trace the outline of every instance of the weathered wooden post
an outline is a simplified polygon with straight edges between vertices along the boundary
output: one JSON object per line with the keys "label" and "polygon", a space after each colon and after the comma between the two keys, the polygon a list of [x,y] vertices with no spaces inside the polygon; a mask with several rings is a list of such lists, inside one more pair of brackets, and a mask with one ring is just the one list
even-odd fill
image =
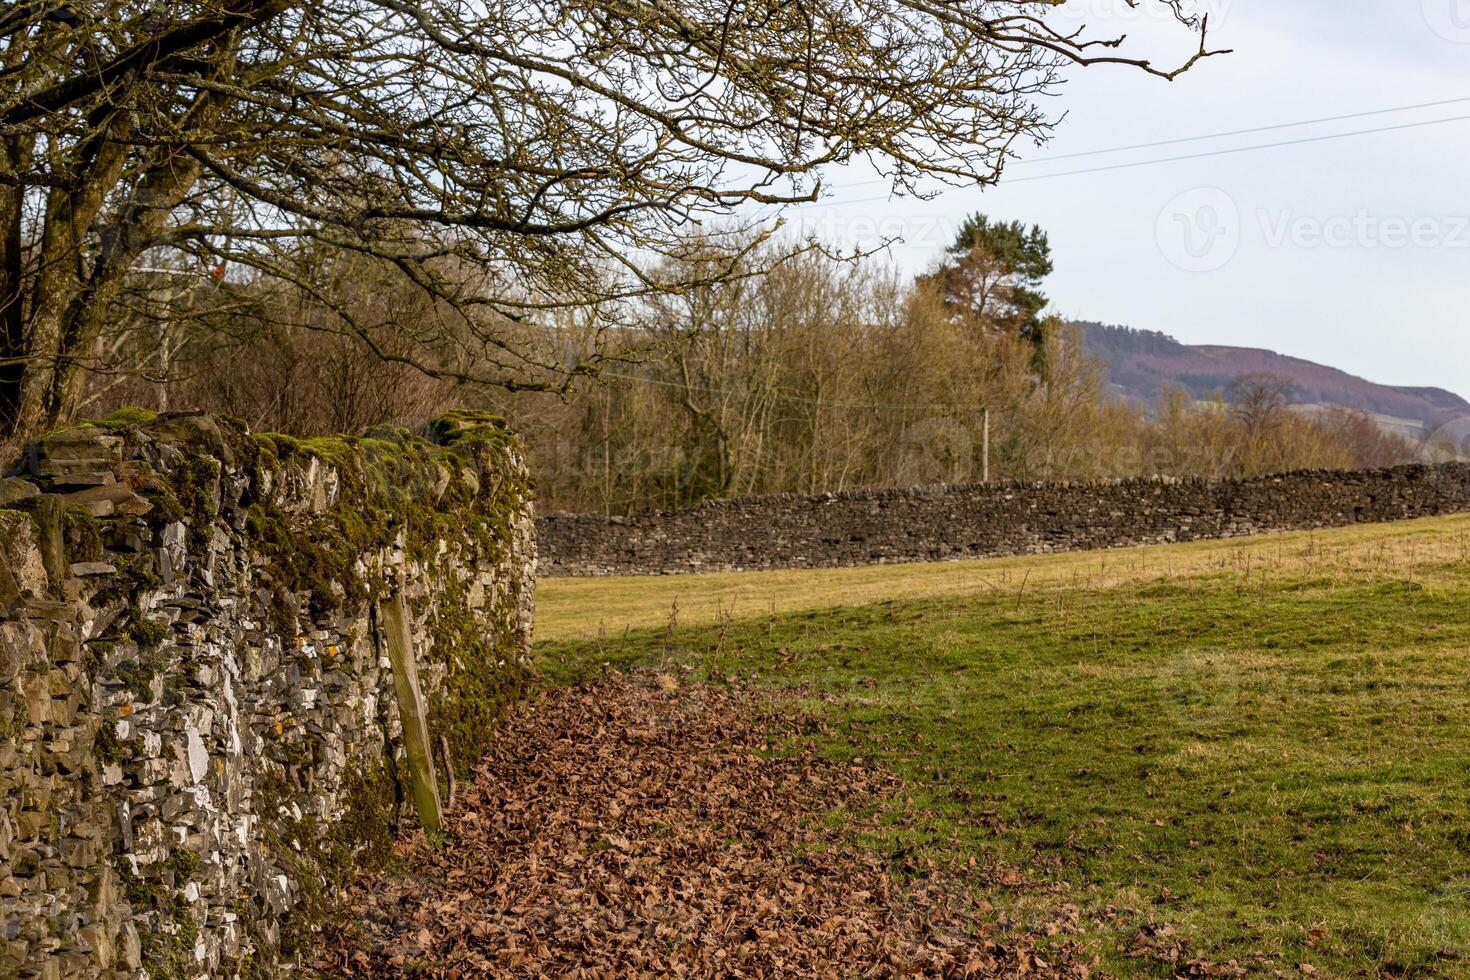
{"label": "weathered wooden post", "polygon": [[386,639],[402,726],[412,794],[421,823],[426,831],[438,832],[442,827],[441,807],[427,724],[425,705],[419,685],[412,641],[411,623],[403,591],[397,590],[388,602],[380,604],[380,618]]}
{"label": "weathered wooden post", "polygon": [[982,484],[990,484],[990,409],[987,407],[982,410]]}

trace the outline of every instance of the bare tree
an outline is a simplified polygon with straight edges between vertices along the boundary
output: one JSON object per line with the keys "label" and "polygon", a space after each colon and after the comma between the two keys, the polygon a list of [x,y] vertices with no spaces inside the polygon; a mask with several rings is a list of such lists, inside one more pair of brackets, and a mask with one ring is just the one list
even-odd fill
{"label": "bare tree", "polygon": [[1281,425],[1287,417],[1289,409],[1289,399],[1293,386],[1290,380],[1275,375],[1258,373],[1238,376],[1227,389],[1227,396],[1235,415],[1244,426],[1249,436],[1254,438],[1263,436]]}
{"label": "bare tree", "polygon": [[[1196,54],[1167,69],[1121,54],[1118,39],[1052,27],[1053,0],[747,0],[584,0],[568,3],[437,0],[18,0],[0,12],[0,424],[10,433],[71,418],[140,264],[203,270],[247,296],[275,281],[314,295],[323,255],[372,259],[431,297],[427,319],[367,322],[341,306],[309,327],[352,337],[382,357],[442,378],[555,390],[596,369],[596,353],[569,363],[509,327],[570,307],[592,307],[611,322],[627,297],[686,285],[660,278],[686,224],[755,204],[780,206],[817,197],[822,168],[859,157],[879,161],[899,192],[926,175],[956,182],[995,180],[1018,140],[1044,138],[1052,122],[1038,106],[1068,64],[1122,63],[1169,79],[1207,55],[1205,22],[1185,13],[1185,0],[1126,0],[1165,8],[1200,39]],[[407,342],[385,348],[374,329],[386,323]],[[734,236],[732,254],[763,236]],[[466,356],[442,355],[451,342]]]}
{"label": "bare tree", "polygon": [[1314,419],[1347,454],[1351,465],[1357,468],[1372,468],[1389,467],[1420,461],[1426,456],[1425,448],[1396,432],[1387,431],[1369,414],[1340,406],[1330,406]]}

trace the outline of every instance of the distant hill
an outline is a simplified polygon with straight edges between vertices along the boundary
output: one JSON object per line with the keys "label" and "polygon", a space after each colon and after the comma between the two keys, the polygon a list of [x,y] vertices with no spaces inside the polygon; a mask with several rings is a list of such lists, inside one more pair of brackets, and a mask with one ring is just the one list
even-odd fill
{"label": "distant hill", "polygon": [[1382,426],[1415,438],[1434,432],[1445,432],[1463,438],[1470,435],[1470,402],[1447,390],[1430,387],[1400,387],[1377,384],[1332,367],[1262,349],[1214,345],[1186,345],[1163,333],[1078,321],[1088,351],[1106,364],[1114,391],[1133,402],[1152,403],[1167,385],[1181,386],[1198,399],[1207,399],[1225,391],[1238,376],[1263,373],[1290,381],[1292,403],[1303,407],[1342,406],[1376,416]]}

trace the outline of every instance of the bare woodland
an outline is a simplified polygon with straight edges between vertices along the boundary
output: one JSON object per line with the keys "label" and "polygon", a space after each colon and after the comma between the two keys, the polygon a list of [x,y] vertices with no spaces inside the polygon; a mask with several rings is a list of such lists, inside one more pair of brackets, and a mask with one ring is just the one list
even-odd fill
{"label": "bare woodland", "polygon": [[[1153,405],[1129,405],[1108,394],[1105,372],[1064,324],[1045,321],[1043,357],[1018,319],[957,315],[928,277],[908,282],[877,261],[851,263],[810,251],[776,261],[760,253],[749,258],[762,275],[736,277],[640,302],[635,327],[603,332],[593,320],[567,320],[563,330],[568,346],[601,345],[600,381],[565,392],[520,392],[427,376],[407,364],[389,364],[347,337],[286,328],[222,310],[213,329],[179,331],[169,380],[118,378],[95,407],[193,405],[243,418],[254,427],[306,436],[389,423],[413,426],[448,405],[471,404],[511,417],[533,456],[542,509],[622,513],[682,507],[714,497],[773,492],[819,492],[862,486],[977,482],[982,475],[983,409],[989,409],[993,479],[1085,479],[1148,474],[1238,476],[1301,468],[1388,465],[1425,458],[1427,448],[1381,432],[1370,418],[1341,409],[1308,418],[1289,409],[1289,387],[1271,377],[1248,378],[1213,401],[1198,402],[1178,390]],[[390,302],[390,284],[361,276],[341,279],[336,302],[349,308]]]}
{"label": "bare woodland", "polygon": [[1091,479],[1143,475],[1232,477],[1303,468],[1346,468],[1389,465],[1425,458],[1428,448],[1380,431],[1371,418],[1343,409],[1308,418],[1288,408],[1286,390],[1273,378],[1248,378],[1213,401],[1197,402],[1182,391],[1167,392],[1157,405],[1129,405],[1109,395],[1103,368],[1083,352],[1078,336],[1054,320],[1047,328],[1044,377],[1037,374],[1034,345],[1024,335],[949,315],[938,295],[872,267],[855,268],[810,256],[758,279],[712,289],[713,296],[660,304],[667,318],[638,339],[657,343],[660,357],[623,370],[614,382],[563,401],[525,394],[497,402],[520,421],[535,456],[543,508],[616,514],[683,507],[711,497],[791,491],[812,493],[856,487],[977,482],[982,478],[983,408],[990,409],[990,474],[997,480]]}

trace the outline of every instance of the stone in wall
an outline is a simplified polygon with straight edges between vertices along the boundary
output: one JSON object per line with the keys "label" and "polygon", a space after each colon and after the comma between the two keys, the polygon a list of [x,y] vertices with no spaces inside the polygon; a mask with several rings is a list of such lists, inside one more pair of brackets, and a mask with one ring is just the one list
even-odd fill
{"label": "stone in wall", "polygon": [[1144,479],[1092,483],[1026,483],[852,491],[812,496],[783,495],[711,502],[686,511],[611,518],[583,515],[548,515],[537,519],[541,574],[553,576],[633,575],[839,566],[963,559],[1163,543],[1434,516],[1470,510],[1470,463],[1415,465],[1380,470],[1299,472],[1246,480]]}
{"label": "stone in wall", "polygon": [[30,447],[0,482],[0,895],[0,977],[199,977],[273,972],[294,961],[345,877],[388,854],[394,830],[411,817],[399,779],[403,749],[391,668],[380,637],[379,601],[402,592],[413,617],[416,658],[434,732],[455,748],[439,765],[467,766],[485,742],[490,722],[524,677],[534,598],[534,543],[529,484],[519,449],[498,421],[469,414],[437,420],[431,442],[394,430],[304,444],[205,416],[173,414],[134,426],[134,416],[54,434]]}

